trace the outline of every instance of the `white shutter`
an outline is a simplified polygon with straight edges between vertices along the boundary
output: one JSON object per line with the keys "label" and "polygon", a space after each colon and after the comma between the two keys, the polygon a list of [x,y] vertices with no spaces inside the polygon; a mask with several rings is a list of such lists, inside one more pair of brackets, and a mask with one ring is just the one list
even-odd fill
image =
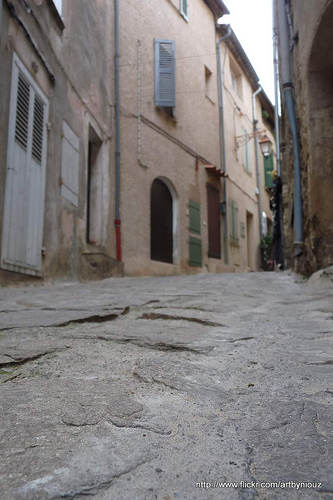
{"label": "white shutter", "polygon": [[78,206],[79,182],[79,139],[67,124],[63,121],[62,146],[62,154],[61,175],[62,179],[61,192],[62,196],[75,206]]}
{"label": "white shutter", "polygon": [[36,83],[15,54],[13,60],[10,114],[8,134],[7,166],[2,238],[1,267],[13,271],[37,275],[41,269],[41,251],[43,235],[46,157],[47,140],[46,125],[48,113],[48,101]]}

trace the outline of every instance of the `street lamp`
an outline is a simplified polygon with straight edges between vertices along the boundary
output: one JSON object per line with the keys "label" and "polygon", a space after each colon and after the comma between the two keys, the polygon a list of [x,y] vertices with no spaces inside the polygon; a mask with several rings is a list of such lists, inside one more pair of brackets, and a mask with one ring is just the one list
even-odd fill
{"label": "street lamp", "polygon": [[271,155],[272,151],[272,143],[269,138],[265,135],[259,142],[261,150],[262,153],[264,157],[267,157]]}

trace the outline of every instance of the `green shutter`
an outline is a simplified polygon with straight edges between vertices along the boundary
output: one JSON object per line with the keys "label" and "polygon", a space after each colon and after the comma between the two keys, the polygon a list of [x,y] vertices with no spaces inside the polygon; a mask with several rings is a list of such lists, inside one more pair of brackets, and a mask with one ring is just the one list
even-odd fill
{"label": "green shutter", "polygon": [[230,237],[230,241],[233,243],[238,244],[239,240],[238,233],[238,203],[231,199],[230,198],[228,203],[229,209],[229,215]]}
{"label": "green shutter", "polygon": [[271,153],[269,156],[265,157],[264,158],[265,181],[265,186],[268,188],[273,188],[273,181],[272,172],[274,169],[273,155]]}
{"label": "green shutter", "polygon": [[202,244],[200,239],[190,236],[189,241],[189,265],[191,266],[198,267],[202,267]]}
{"label": "green shutter", "polygon": [[175,45],[174,41],[168,40],[155,40],[155,105],[162,107],[175,107]]}
{"label": "green shutter", "polygon": [[200,205],[190,200],[189,203],[189,231],[196,234],[201,234],[200,213]]}

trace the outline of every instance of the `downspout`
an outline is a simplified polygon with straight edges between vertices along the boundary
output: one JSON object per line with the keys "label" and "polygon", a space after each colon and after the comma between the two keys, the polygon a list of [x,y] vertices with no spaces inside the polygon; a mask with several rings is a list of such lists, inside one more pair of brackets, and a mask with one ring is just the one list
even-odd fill
{"label": "downspout", "polygon": [[122,258],[121,239],[121,230],[120,207],[120,157],[121,153],[120,144],[120,108],[119,85],[119,72],[120,50],[119,27],[119,0],[115,0],[115,96],[116,104],[115,102],[116,112],[116,157],[116,191],[115,200],[116,204],[115,215],[116,241],[116,250],[117,260],[121,262]]}
{"label": "downspout", "polygon": [[258,197],[259,223],[260,239],[263,237],[263,224],[261,194],[260,178],[259,157],[259,147],[258,143],[257,124],[258,122],[256,108],[256,96],[262,91],[262,87],[259,87],[252,95],[253,119],[253,128],[255,144],[255,150],[256,172],[257,181]]}
{"label": "downspout", "polygon": [[294,163],[294,256],[297,257],[301,255],[303,250],[303,231],[302,208],[301,175],[298,138],[296,116],[293,95],[293,90],[289,44],[288,28],[286,8],[286,4],[285,0],[277,0],[277,10],[280,39],[280,54],[281,80],[290,127],[293,139]]}
{"label": "downspout", "polygon": [[[277,31],[275,9],[275,0],[272,0],[272,10],[273,42],[273,57],[274,79],[275,104],[274,113],[276,148],[277,174],[282,180],[281,157],[280,145],[279,112],[279,85],[278,56],[277,35]],[[283,203],[282,192],[279,196],[279,214],[280,222],[281,244],[281,252],[282,260],[281,264],[285,269],[284,254],[284,237],[283,214]]]}
{"label": "downspout", "polygon": [[[224,74],[222,70],[221,59],[221,43],[225,40],[231,36],[232,32],[231,26],[229,24],[227,27],[227,34],[221,37],[217,43],[217,52],[218,74],[219,103],[219,111],[220,133],[220,156],[221,168],[224,173],[226,173],[226,165],[225,142],[224,116],[223,95],[223,80]],[[227,197],[227,181],[226,177],[223,177],[223,198],[225,206],[224,223],[224,244],[225,260],[225,264],[229,264],[228,247],[228,240]]]}

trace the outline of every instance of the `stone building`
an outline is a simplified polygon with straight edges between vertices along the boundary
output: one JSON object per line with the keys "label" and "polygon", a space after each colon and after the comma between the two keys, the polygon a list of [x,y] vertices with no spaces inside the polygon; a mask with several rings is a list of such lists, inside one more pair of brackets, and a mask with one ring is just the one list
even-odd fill
{"label": "stone building", "polygon": [[[333,0],[292,0],[284,1],[276,0],[275,7],[285,11],[288,25],[288,39],[293,81],[293,93],[297,120],[300,156],[303,229],[303,239],[302,252],[295,256],[293,204],[294,200],[293,141],[286,110],[285,99],[283,99],[282,144],[282,173],[283,179],[286,256],[289,262],[299,271],[308,274],[333,264],[333,208],[330,197],[333,190],[333,145],[332,141],[333,129]],[[283,36],[280,22],[278,28],[280,43]],[[282,55],[280,46],[280,60]],[[284,93],[283,87],[280,94]]]}
{"label": "stone building", "polygon": [[[111,275],[140,275],[257,270],[260,266],[259,249],[259,212],[254,141],[249,135],[253,130],[252,94],[258,89],[258,77],[234,34],[222,46],[224,80],[226,177],[221,168],[216,42],[221,36],[216,20],[228,12],[221,0],[168,0],[143,2],[137,15],[137,0],[119,2],[119,33],[120,51],[116,50],[117,29],[115,3],[95,0],[4,0],[1,4],[0,54],[2,71],[0,79],[0,201],[1,283],[24,279],[73,277],[83,279],[107,277]],[[259,130],[265,130],[273,142],[273,107],[262,91],[255,97]],[[263,225],[271,219],[265,180],[263,157],[259,152]],[[119,70],[119,97],[117,101],[117,66]],[[227,199],[223,199],[223,182],[226,182]]]}
{"label": "stone building", "polygon": [[114,74],[110,51],[114,45],[113,26],[114,11],[112,2],[85,1],[83,10],[81,1],[23,0],[4,0],[2,4],[0,49],[1,67],[0,90],[0,220],[1,256],[0,283],[30,276],[57,277],[95,277],[122,272],[122,266],[112,258],[115,254],[114,219],[114,158],[112,154],[114,138]]}

